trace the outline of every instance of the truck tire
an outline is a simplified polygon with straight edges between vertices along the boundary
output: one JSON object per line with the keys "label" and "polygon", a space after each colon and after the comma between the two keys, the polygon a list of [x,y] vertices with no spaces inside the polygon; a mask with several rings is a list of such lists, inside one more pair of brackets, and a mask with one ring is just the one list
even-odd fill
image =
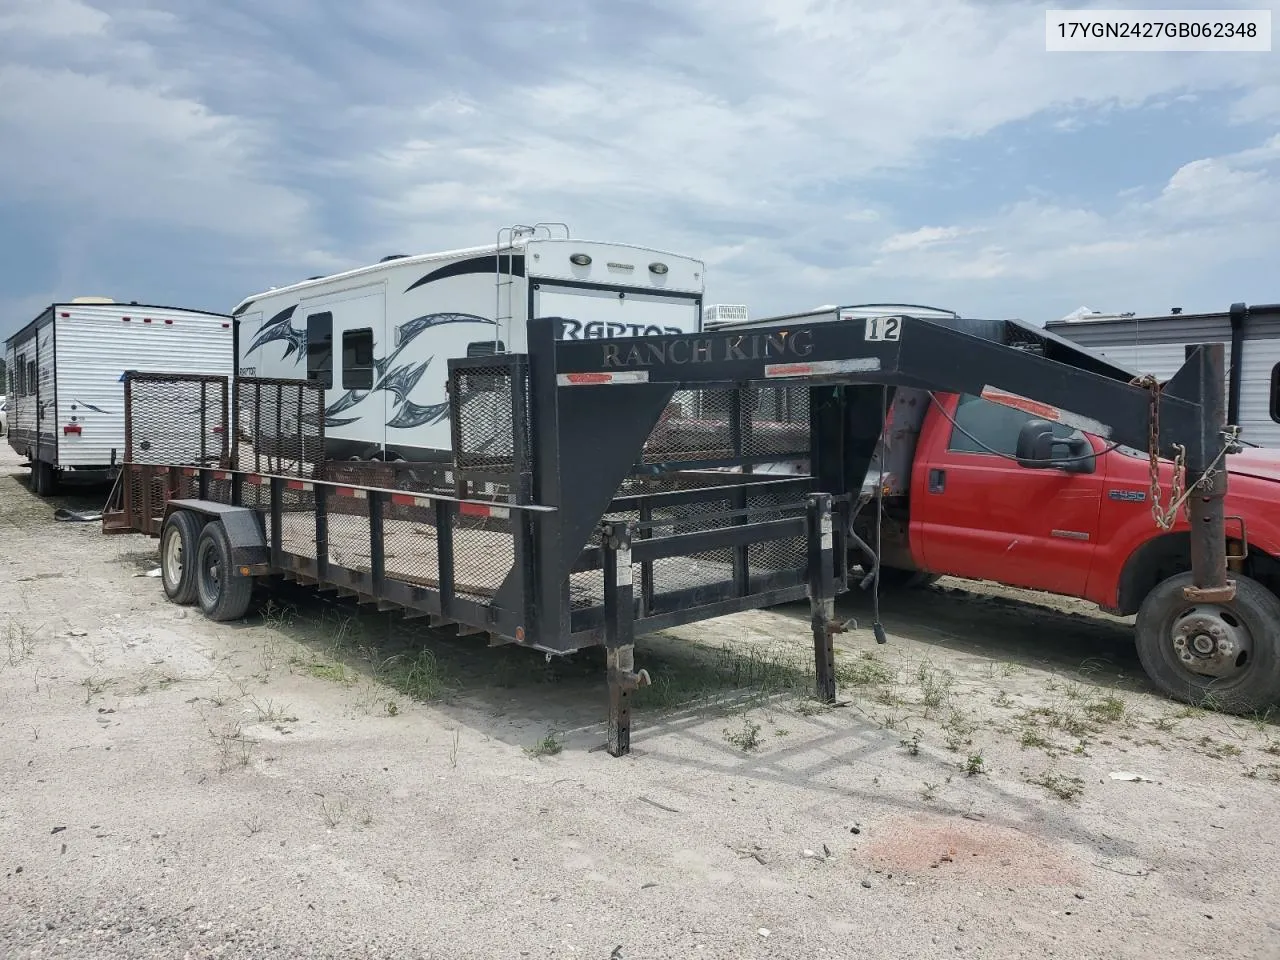
{"label": "truck tire", "polygon": [[1185,572],[1162,581],[1145,598],[1136,619],[1136,650],[1147,674],[1160,690],[1172,698],[1229,713],[1247,713],[1264,710],[1280,701],[1280,599],[1256,581],[1243,575],[1234,575],[1237,593],[1232,601],[1222,604],[1200,603],[1184,599],[1182,589],[1193,584],[1191,574]]}
{"label": "truck tire", "polygon": [[930,585],[940,579],[940,575],[923,571],[892,567],[882,566],[880,572],[880,585],[882,589],[891,590],[919,589]]}
{"label": "truck tire", "polygon": [[160,541],[161,579],[166,594],[172,602],[182,605],[189,605],[197,601],[197,581],[195,559],[202,526],[202,518],[192,511],[180,510],[172,513],[167,517],[162,528]]}
{"label": "truck tire", "polygon": [[234,568],[230,544],[221,523],[214,521],[206,524],[198,539],[196,554],[196,576],[198,601],[204,616],[215,621],[227,621],[239,619],[246,613],[252,597],[253,579],[239,574]]}

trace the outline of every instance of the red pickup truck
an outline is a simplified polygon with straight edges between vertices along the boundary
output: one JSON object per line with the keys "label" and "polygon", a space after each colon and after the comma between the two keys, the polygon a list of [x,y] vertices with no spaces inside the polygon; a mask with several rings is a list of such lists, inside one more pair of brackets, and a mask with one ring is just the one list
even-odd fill
{"label": "red pickup truck", "polygon": [[[899,426],[888,429],[890,464],[897,446],[898,477],[890,477],[882,527],[882,583],[911,584],[947,574],[1088,599],[1114,615],[1137,615],[1136,642],[1141,661],[1156,686],[1172,697],[1235,712],[1261,710],[1280,700],[1280,451],[1253,449],[1226,457],[1230,485],[1226,504],[1231,575],[1237,582],[1237,599],[1222,605],[1186,602],[1180,594],[1190,570],[1188,522],[1182,509],[1172,530],[1162,531],[1152,516],[1150,462],[1145,452],[1109,444],[1060,424],[1032,423],[1034,414],[979,397],[909,391],[894,402]],[[1018,461],[1020,433],[1052,426],[1055,466]],[[868,541],[878,516],[873,503],[858,512],[853,529]],[[1173,465],[1162,461],[1160,490],[1167,501]]]}

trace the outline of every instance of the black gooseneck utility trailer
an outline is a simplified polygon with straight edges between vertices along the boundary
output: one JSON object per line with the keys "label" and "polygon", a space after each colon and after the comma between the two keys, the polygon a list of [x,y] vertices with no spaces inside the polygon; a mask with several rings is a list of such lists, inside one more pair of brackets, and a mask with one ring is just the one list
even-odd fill
{"label": "black gooseneck utility trailer", "polygon": [[[198,378],[127,374],[129,437],[118,495],[102,521],[107,532],[137,531],[159,537],[164,589],[174,602],[198,603],[208,617],[233,620],[247,612],[254,577],[277,575],[501,642],[521,644],[553,655],[604,645],[609,699],[608,748],[615,757],[630,750],[630,694],[649,677],[635,662],[636,637],[662,628],[808,597],[811,607],[818,699],[835,701],[834,598],[847,589],[850,491],[861,489],[896,387],[975,393],[997,390],[1040,402],[1045,418],[1089,419],[1089,432],[1171,458],[1183,447],[1192,521],[1192,579],[1185,600],[1230,604],[1236,591],[1227,574],[1223,503],[1228,475],[1212,467],[1235,440],[1226,422],[1222,344],[1202,344],[1164,386],[1134,384],[1129,373],[1038,328],[1011,321],[956,321],[897,316],[867,318],[865,323],[796,323],[771,329],[586,341],[559,340],[559,318],[531,320],[528,352],[448,361],[454,464],[396,489],[325,480],[323,396],[307,381],[236,379],[230,402],[203,406],[190,427],[222,439],[222,460],[216,468],[172,461],[158,437],[173,441],[172,410],[198,397],[222,397]],[[750,470],[755,464],[807,459],[810,475],[782,477]],[[1051,434],[1048,422],[1020,457],[1048,462]],[[294,444],[280,444],[284,423],[295,423]],[[700,417],[728,429],[695,429]]]}

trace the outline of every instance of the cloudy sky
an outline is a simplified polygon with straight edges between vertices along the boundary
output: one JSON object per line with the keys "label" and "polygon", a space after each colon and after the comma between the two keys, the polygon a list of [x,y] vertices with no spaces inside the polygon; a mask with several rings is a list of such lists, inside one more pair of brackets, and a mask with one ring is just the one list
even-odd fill
{"label": "cloudy sky", "polygon": [[833,302],[902,301],[942,304],[969,314],[1054,319],[1081,305],[1108,310],[1224,309],[1231,301],[1280,301],[1280,54],[1046,54],[1043,6],[1011,0],[560,0],[536,5],[509,0],[269,0],[0,0],[0,335],[8,334],[53,299],[89,294],[225,310],[248,293],[395,254],[486,244],[505,223],[564,219],[578,236],[643,244],[700,257],[708,263],[708,302],[746,302],[757,315]]}

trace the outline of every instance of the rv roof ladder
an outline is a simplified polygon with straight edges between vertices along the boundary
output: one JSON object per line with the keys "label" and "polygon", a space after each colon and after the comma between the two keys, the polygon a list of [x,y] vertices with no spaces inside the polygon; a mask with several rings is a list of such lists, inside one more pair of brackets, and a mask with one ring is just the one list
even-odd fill
{"label": "rv roof ladder", "polygon": [[494,353],[499,352],[502,341],[502,330],[504,322],[512,321],[515,314],[514,298],[516,245],[518,240],[544,236],[549,239],[554,238],[558,232],[563,232],[564,240],[572,237],[567,224],[556,222],[539,222],[532,225],[518,224],[502,228],[497,233],[495,249],[495,320]]}

